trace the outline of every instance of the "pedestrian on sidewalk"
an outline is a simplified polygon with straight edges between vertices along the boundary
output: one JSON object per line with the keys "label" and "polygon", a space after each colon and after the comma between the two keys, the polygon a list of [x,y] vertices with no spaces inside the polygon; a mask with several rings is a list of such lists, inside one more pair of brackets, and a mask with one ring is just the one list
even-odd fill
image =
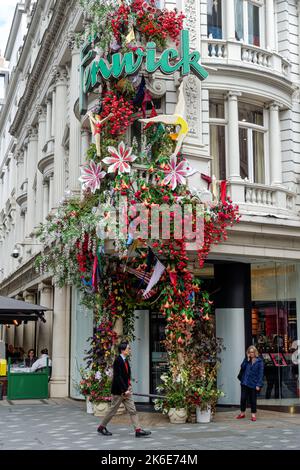
{"label": "pedestrian on sidewalk", "polygon": [[132,395],[131,378],[131,369],[127,357],[130,353],[130,347],[128,342],[124,341],[118,346],[119,355],[115,360],[113,366],[113,377],[111,391],[112,395],[111,406],[97,430],[101,434],[105,436],[110,436],[113,434],[107,430],[106,426],[115,415],[121,403],[123,403],[134,427],[136,437],[144,437],[149,436],[152,432],[141,429],[138,418],[136,409]]}
{"label": "pedestrian on sidewalk", "polygon": [[257,401],[257,394],[263,386],[264,364],[262,359],[259,355],[258,350],[254,346],[250,346],[247,350],[246,357],[242,363],[240,372],[238,377],[241,382],[241,409],[240,414],[235,418],[240,419],[245,418],[245,412],[248,403],[251,407],[251,421],[256,421]]}

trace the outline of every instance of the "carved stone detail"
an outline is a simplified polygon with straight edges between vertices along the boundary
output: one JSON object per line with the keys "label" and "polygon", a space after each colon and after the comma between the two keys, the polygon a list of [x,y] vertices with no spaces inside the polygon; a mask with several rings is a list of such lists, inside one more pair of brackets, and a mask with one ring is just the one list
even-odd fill
{"label": "carved stone detail", "polygon": [[184,81],[184,87],[186,106],[186,118],[189,125],[189,136],[196,138],[199,136],[200,130],[200,121],[201,103],[199,97],[201,96],[200,93],[201,92],[199,79],[193,75],[189,75]]}
{"label": "carved stone detail", "polygon": [[184,3],[184,10],[186,18],[185,19],[185,29],[189,29],[190,41],[190,49],[195,51],[198,47],[197,36],[197,24],[199,20],[197,13],[197,2],[194,1],[196,0],[186,0]]}
{"label": "carved stone detail", "polygon": [[51,74],[56,85],[59,84],[65,84],[67,83],[68,75],[67,69],[65,67],[61,67],[56,65],[52,68]]}
{"label": "carved stone detail", "polygon": [[166,84],[166,80],[160,79],[153,79],[149,77],[146,81],[147,83],[147,87],[150,93],[154,99],[158,99],[163,97],[166,93],[167,89]]}

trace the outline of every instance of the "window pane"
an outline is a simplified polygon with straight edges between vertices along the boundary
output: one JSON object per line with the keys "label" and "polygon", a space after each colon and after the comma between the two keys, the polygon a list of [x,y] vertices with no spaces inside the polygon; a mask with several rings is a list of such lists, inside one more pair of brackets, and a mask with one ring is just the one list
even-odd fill
{"label": "window pane", "polygon": [[212,163],[212,172],[216,177],[217,179],[222,180],[226,179],[226,174],[225,151],[225,126],[210,125],[210,153],[213,158]]}
{"label": "window pane", "polygon": [[244,128],[239,128],[239,139],[240,161],[240,175],[242,179],[247,178],[249,178],[248,169],[248,130]]}
{"label": "window pane", "polygon": [[224,102],[222,101],[215,100],[211,99],[209,103],[209,117],[212,118],[216,118],[223,119],[225,118],[224,107]]}
{"label": "window pane", "polygon": [[235,36],[236,40],[243,40],[244,36],[244,32],[243,13],[243,0],[235,0]]}
{"label": "window pane", "polygon": [[248,2],[248,43],[256,46],[260,46],[260,42],[259,13],[259,7],[252,4],[252,3]]}
{"label": "window pane", "polygon": [[217,39],[222,39],[222,0],[208,0],[207,5],[207,23],[208,29],[207,33],[208,37],[211,37]]}
{"label": "window pane", "polygon": [[265,182],[265,174],[264,151],[264,134],[261,132],[253,131],[253,151],[254,173],[254,182],[264,184]]}
{"label": "window pane", "polygon": [[241,121],[255,124],[264,126],[262,125],[264,124],[263,117],[263,109],[256,106],[244,103],[239,103],[239,121]]}

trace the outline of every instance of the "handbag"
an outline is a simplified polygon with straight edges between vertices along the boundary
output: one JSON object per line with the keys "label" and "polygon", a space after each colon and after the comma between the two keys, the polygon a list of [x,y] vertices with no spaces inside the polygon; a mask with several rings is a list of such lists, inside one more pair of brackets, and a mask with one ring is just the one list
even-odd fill
{"label": "handbag", "polygon": [[239,373],[237,377],[239,381],[241,381],[243,376],[243,370],[241,367]]}

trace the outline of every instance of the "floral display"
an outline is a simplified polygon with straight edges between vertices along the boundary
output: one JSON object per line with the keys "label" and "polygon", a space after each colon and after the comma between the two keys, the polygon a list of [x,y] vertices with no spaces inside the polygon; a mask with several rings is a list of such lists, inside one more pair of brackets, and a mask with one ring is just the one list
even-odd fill
{"label": "floral display", "polygon": [[[212,393],[212,402],[218,395],[214,375],[221,346],[212,330],[211,315],[213,304],[199,277],[194,276],[192,265],[198,257],[198,268],[203,267],[212,246],[226,240],[229,228],[239,221],[238,207],[226,196],[226,184],[222,184],[222,194],[206,204],[189,188],[189,178],[193,173],[181,147],[188,130],[186,121],[180,117],[181,137],[175,137],[178,115],[155,119],[156,113],[148,79],[141,70],[131,77],[112,78],[102,83],[98,109],[94,111],[101,122],[111,115],[99,129],[97,144],[92,143],[87,153],[87,162],[81,169],[82,195],[63,202],[55,214],[51,214],[45,224],[40,227],[38,235],[45,248],[38,260],[38,268],[42,272],[51,272],[58,286],[72,284],[81,292],[82,302],[94,312],[94,332],[86,358],[87,368],[80,385],[82,393],[96,401],[108,396],[112,362],[119,338],[134,339],[135,309],[149,310],[153,304],[166,320],[166,337],[164,344],[169,357],[170,372],[164,377],[161,391],[167,397],[156,405],[163,410],[180,406],[187,407],[207,401],[205,393]],[[98,55],[105,57],[117,51],[133,51],[152,40],[161,48],[170,42],[178,43],[185,16],[176,10],[157,9],[154,1],[81,0],[88,26],[80,39],[92,38]],[[183,213],[186,204],[192,211],[185,215],[184,224],[189,220],[193,233],[197,232],[196,209],[201,207],[203,224],[203,241],[193,252],[188,250],[189,237],[176,224],[179,212]],[[170,204],[170,224],[168,237],[159,231],[148,212],[162,204]],[[130,138],[130,128],[134,122],[143,130],[137,142]],[[151,112],[153,122],[142,128],[140,121],[142,114]],[[125,197],[129,212],[119,205]],[[146,290],[151,278],[154,289]],[[211,367],[202,370],[208,360]],[[158,216],[159,225],[162,220],[161,212]],[[108,233],[117,235],[108,239]]]}
{"label": "floral display", "polygon": [[105,172],[101,170],[101,164],[90,161],[90,162],[86,164],[81,167],[81,175],[80,180],[83,184],[82,185],[83,190],[90,189],[94,194],[97,189],[100,189],[101,181],[104,177],[106,173]]}
{"label": "floral display", "polygon": [[103,159],[103,162],[108,165],[110,165],[108,168],[108,173],[116,173],[114,172],[123,173],[130,173],[131,169],[129,163],[131,163],[138,158],[134,155],[132,155],[132,147],[126,149],[124,142],[120,142],[118,148],[118,149],[108,146],[107,150],[111,155],[111,157],[107,157]]}
{"label": "floral display", "polygon": [[163,181],[163,184],[166,185],[170,184],[173,191],[176,189],[177,185],[184,184],[186,183],[186,177],[190,175],[191,173],[190,169],[186,160],[182,160],[181,162],[177,163],[177,159],[176,155],[171,155],[170,162],[167,166],[165,170],[166,176]]}

